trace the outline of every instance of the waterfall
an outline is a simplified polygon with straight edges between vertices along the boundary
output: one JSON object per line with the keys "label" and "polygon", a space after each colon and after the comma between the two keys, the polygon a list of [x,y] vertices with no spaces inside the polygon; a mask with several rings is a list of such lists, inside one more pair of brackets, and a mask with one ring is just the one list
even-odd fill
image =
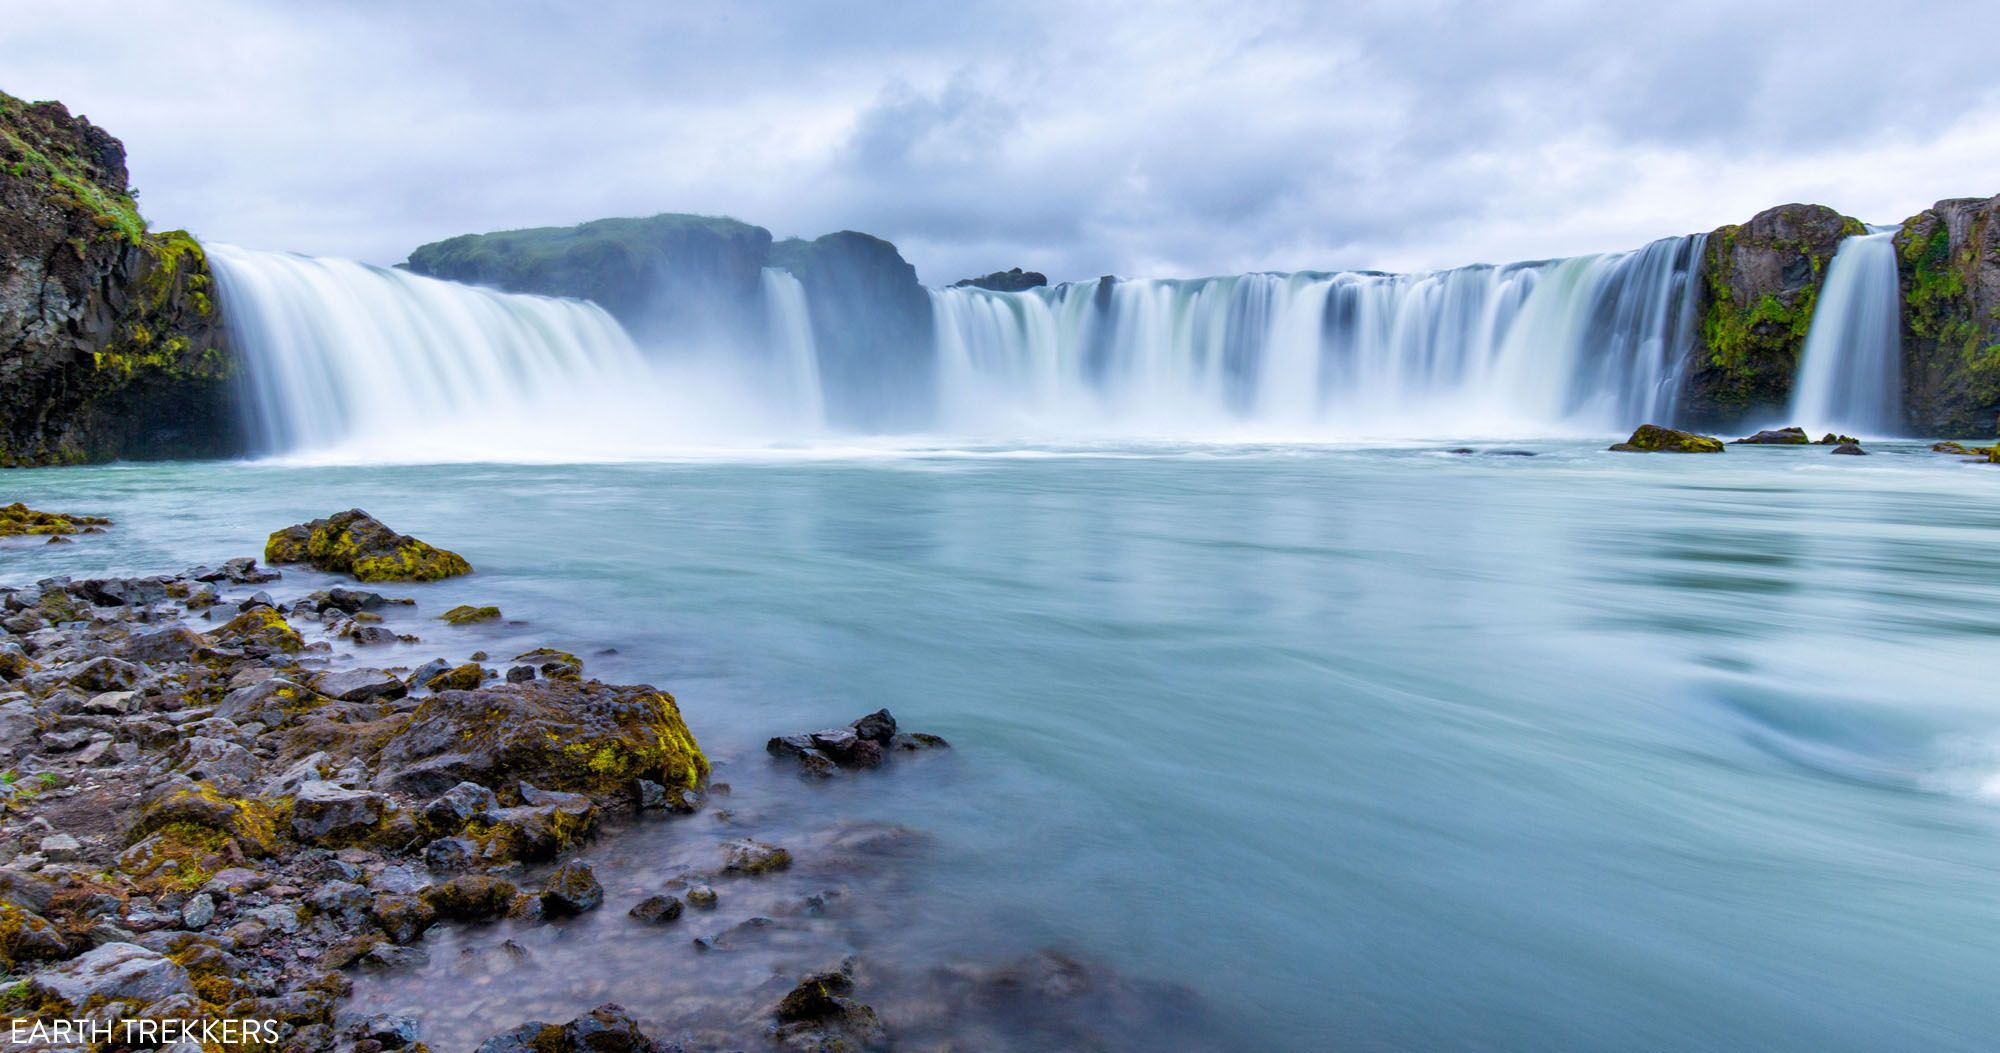
{"label": "waterfall", "polygon": [[629,459],[735,439],[761,442],[792,427],[792,406],[772,406],[760,390],[761,377],[731,353],[665,363],[647,358],[606,311],[585,301],[505,293],[352,262],[206,245],[231,343],[243,361],[246,409],[264,452],[348,461],[419,462],[482,460],[560,461]]}
{"label": "waterfall", "polygon": [[782,268],[765,267],[762,272],[762,290],[766,305],[769,345],[773,350],[775,371],[798,422],[807,428],[816,431],[823,427],[825,419],[824,398],[818,365],[818,355],[805,291],[801,281]]}
{"label": "waterfall", "polygon": [[1260,435],[1283,437],[1546,434],[1556,431],[1610,432],[1669,417],[1695,335],[1696,274],[1705,239],[1698,236],[1660,240],[1640,250],[1541,262],[1400,275],[1369,272],[1257,274],[1194,280],[1095,280],[1011,294],[961,287],[933,291],[945,430],[1003,434]]}
{"label": "waterfall", "polygon": [[1893,229],[1845,238],[1838,247],[1814,309],[1795,385],[1789,419],[1815,432],[1828,429],[1856,435],[1885,436],[1901,433],[1901,298]]}

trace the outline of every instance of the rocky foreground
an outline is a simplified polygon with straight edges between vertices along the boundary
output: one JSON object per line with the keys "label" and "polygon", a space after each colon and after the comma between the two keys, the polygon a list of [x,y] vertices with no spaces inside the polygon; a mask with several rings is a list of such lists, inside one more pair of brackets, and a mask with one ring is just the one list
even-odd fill
{"label": "rocky foreground", "polygon": [[[367,649],[391,639],[382,614],[414,600],[339,585],[277,597],[282,574],[244,557],[175,574],[130,578],[50,579],[0,590],[0,864],[0,962],[10,975],[0,998],[35,1048],[425,1050],[420,1020],[395,1016],[339,1021],[354,970],[407,970],[424,960],[418,944],[432,927],[503,919],[536,926],[598,909],[605,892],[578,848],[641,812],[690,813],[705,806],[710,764],[668,692],[589,679],[576,655],[544,646],[499,662],[482,652],[412,668],[370,666]],[[753,1039],[800,1049],[876,1049],[888,1040],[882,1019],[855,998],[851,962],[808,975],[761,1010]],[[357,510],[273,534],[271,555],[326,566],[366,563],[382,578],[400,552],[413,579],[464,559],[394,532]],[[889,754],[944,747],[941,738],[901,732],[885,710],[840,728],[772,739],[770,752],[814,777],[879,766]],[[714,903],[715,885],[787,868],[791,853],[737,829],[711,872],[679,874],[675,893],[651,896],[630,911],[636,924],[663,925]],[[485,1042],[488,1051],[681,1049],[643,1034],[631,1013],[608,1004],[565,1023],[526,1022]],[[1088,981],[1073,964],[1052,958],[1036,975],[1066,991]],[[107,1042],[58,1026],[147,1024]],[[482,620],[494,608],[459,607],[438,617],[440,628]],[[161,1030],[159,1022],[208,1022],[209,1032]]]}

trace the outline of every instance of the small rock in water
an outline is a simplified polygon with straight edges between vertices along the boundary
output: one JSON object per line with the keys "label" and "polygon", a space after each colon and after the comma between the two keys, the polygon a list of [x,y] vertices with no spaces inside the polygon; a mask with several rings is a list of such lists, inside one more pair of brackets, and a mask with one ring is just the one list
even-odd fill
{"label": "small rock in water", "polygon": [[1857,443],[1849,442],[1837,446],[1831,453],[1838,455],[1866,455],[1866,451]]}
{"label": "small rock in water", "polygon": [[524,665],[519,665],[508,668],[505,677],[507,683],[525,683],[535,679],[535,670],[532,666]]}
{"label": "small rock in water", "polygon": [[710,885],[699,883],[691,886],[687,891],[686,900],[688,904],[699,909],[714,909],[718,903],[718,895]]}
{"label": "small rock in water", "polygon": [[580,914],[597,908],[603,901],[603,890],[588,863],[581,860],[571,860],[558,867],[545,884],[541,899],[543,910],[548,916],[563,916]]}
{"label": "small rock in water", "polygon": [[655,895],[645,899],[631,909],[629,915],[635,919],[651,924],[664,924],[678,919],[683,911],[683,904],[680,899],[667,895]]}
{"label": "small rock in water", "polygon": [[1811,441],[1802,428],[1794,426],[1782,428],[1762,430],[1751,436],[1732,441],[1731,445],[1805,445]]}
{"label": "small rock in water", "polygon": [[1625,452],[1719,453],[1724,451],[1724,443],[1716,438],[1650,424],[1640,426],[1627,441],[1609,447],[1610,451]]}
{"label": "small rock in water", "polygon": [[744,838],[724,843],[724,869],[731,872],[753,874],[761,874],[786,868],[790,865],[791,857],[787,850],[748,838]]}

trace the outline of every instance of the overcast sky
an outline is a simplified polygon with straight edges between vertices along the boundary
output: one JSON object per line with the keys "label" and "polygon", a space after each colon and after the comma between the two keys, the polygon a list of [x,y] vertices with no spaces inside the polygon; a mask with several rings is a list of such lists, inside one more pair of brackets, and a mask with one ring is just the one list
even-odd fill
{"label": "overcast sky", "polygon": [[1816,200],[1872,222],[1899,220],[1942,197],[2000,194],[2000,4],[1508,2],[1096,4],[1078,2],[781,4],[313,2],[9,3],[0,22],[0,90],[62,101],[123,138],[148,218],[214,240],[395,263],[417,245],[453,234],[669,211],[733,215],[790,236],[858,228],[893,240],[932,284],[1019,264],[1060,279],[1342,268],[1414,269],[1618,249],[1744,219],[1770,203]]}

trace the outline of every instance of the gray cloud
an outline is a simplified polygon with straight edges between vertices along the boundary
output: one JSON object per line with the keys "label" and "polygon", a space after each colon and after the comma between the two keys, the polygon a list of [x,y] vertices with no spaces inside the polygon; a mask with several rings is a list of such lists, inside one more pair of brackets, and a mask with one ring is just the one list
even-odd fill
{"label": "gray cloud", "polygon": [[1991,5],[1940,3],[1917,15],[1857,2],[1615,5],[1575,2],[1237,3],[933,5],[404,4],[379,1],[289,7],[239,0],[156,5],[70,0],[0,22],[8,92],[62,99],[125,138],[148,216],[219,241],[394,262],[419,243],[458,233],[672,210],[732,214],[789,235],[858,228],[895,240],[932,283],[1017,264],[1068,277],[1342,267],[1417,268],[1633,247],[1653,237],[1715,227],[1782,200],[1818,200],[1874,221],[1899,219],[1942,197],[1999,192],[2000,101],[1985,50],[2000,22]]}

